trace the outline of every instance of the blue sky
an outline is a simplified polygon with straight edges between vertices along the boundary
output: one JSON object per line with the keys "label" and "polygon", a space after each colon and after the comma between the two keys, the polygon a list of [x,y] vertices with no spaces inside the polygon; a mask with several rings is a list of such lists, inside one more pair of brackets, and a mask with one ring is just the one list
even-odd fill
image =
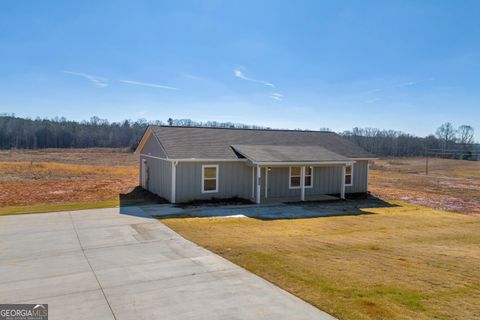
{"label": "blue sky", "polygon": [[129,119],[165,120],[169,117],[238,122],[285,128],[318,129],[325,126],[339,132],[357,126],[402,130],[420,135],[432,134],[442,122],[451,121],[455,125],[468,124],[476,127],[476,139],[480,141],[480,1],[130,1],[4,1],[0,2],[0,111],[33,118],[62,116],[76,120],[88,119],[94,115],[114,121]]}

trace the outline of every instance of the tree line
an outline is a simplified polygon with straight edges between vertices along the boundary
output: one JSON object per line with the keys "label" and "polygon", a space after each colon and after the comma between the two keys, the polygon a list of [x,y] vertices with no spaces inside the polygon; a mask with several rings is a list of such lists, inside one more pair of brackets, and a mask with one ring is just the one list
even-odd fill
{"label": "tree line", "polygon": [[[189,119],[174,119],[170,118],[166,121],[126,120],[119,122],[110,122],[105,119],[94,117],[87,121],[70,121],[64,118],[44,119],[27,119],[17,117],[13,114],[0,114],[0,149],[80,148],[99,147],[126,147],[134,149],[149,125],[193,126],[253,129],[260,129],[269,130],[273,128],[239,123],[210,121],[200,122]],[[445,123],[438,128],[435,135],[431,134],[426,137],[420,137],[399,131],[391,130],[382,130],[374,128],[357,128],[339,133],[344,137],[367,150],[379,156],[422,156],[426,154],[461,157],[463,158],[475,155],[480,151],[474,143],[474,129],[466,124],[456,128],[450,123]],[[452,150],[461,151],[460,156],[452,154]]]}
{"label": "tree line", "polygon": [[355,128],[350,131],[345,131],[341,134],[350,141],[360,146],[370,152],[380,156],[437,156],[451,158],[471,159],[478,158],[480,151],[479,146],[475,144],[474,137],[474,128],[468,125],[462,125],[456,129],[451,123],[448,122],[443,124],[437,129],[435,134],[431,134],[425,137],[420,137],[399,131],[391,130],[382,130],[375,128]]}
{"label": "tree line", "polygon": [[121,122],[113,122],[93,116],[89,121],[69,121],[65,118],[43,119],[29,119],[19,118],[12,114],[0,114],[0,149],[9,149],[13,148],[22,149],[63,148],[115,147],[127,147],[133,150],[139,142],[148,125],[193,126],[230,128],[259,129],[270,129],[272,128],[229,122],[219,122],[215,121],[199,122],[188,119],[168,119],[166,123],[161,121],[147,121],[143,119],[134,121],[130,120],[125,120]]}

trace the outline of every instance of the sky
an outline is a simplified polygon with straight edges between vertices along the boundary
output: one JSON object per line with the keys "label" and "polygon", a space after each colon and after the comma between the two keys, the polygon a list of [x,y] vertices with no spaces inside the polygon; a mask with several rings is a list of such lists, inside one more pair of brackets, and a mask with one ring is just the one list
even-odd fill
{"label": "sky", "polygon": [[480,1],[183,1],[74,1],[2,0],[0,4],[0,113],[14,113],[19,117],[42,118],[65,117],[71,120],[86,120],[93,116],[115,121],[126,119],[166,120],[170,118],[188,118],[199,121],[228,121],[282,128],[349,130],[354,127],[370,127],[399,130],[422,136],[434,133],[437,127],[448,120],[456,126],[467,124],[476,128],[476,141],[480,140]]}

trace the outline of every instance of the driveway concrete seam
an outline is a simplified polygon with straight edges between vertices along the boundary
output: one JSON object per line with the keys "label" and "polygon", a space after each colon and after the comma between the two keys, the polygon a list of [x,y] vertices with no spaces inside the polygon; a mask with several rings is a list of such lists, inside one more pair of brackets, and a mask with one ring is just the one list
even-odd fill
{"label": "driveway concrete seam", "polygon": [[[129,284],[116,285],[112,286],[105,287],[106,290],[114,289],[119,288],[126,287],[139,284],[153,282],[159,282],[172,280],[177,279],[181,279],[190,277],[203,275],[210,274],[214,274],[218,272],[223,272],[236,270],[236,268],[225,268],[227,269],[222,269],[210,271],[201,272],[197,272],[189,274],[176,276],[161,278],[157,279],[141,280],[136,280],[134,284],[129,283]],[[150,290],[147,290],[143,292],[147,292]],[[151,290],[156,290],[157,288],[153,289]]]}
{"label": "driveway concrete seam", "polygon": [[75,291],[57,295],[42,296],[34,299],[24,300],[23,300],[17,303],[23,304],[21,303],[27,303],[33,301],[38,301],[41,299],[48,299],[55,298],[59,297],[85,293],[99,291],[99,290],[102,291],[100,287],[100,289],[93,289],[89,290]]}
{"label": "driveway concrete seam", "polygon": [[70,211],[69,214],[70,220],[71,222],[80,246],[83,254],[97,282],[106,302],[111,312],[114,319],[117,320],[115,313],[114,313],[109,301],[108,300],[102,286],[101,285],[95,272],[86,254],[85,255],[85,251],[81,242],[77,231]]}

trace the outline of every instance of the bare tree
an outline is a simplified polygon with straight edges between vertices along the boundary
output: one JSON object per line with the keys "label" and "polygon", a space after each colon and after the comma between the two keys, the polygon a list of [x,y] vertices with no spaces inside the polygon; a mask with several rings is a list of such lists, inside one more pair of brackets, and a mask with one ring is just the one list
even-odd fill
{"label": "bare tree", "polygon": [[455,141],[455,133],[456,131],[452,123],[448,122],[443,124],[437,129],[436,134],[439,139],[442,140],[443,144],[443,150],[445,154],[445,152],[448,144]]}
{"label": "bare tree", "polygon": [[458,140],[459,143],[464,145],[471,144],[474,142],[474,128],[468,125],[462,125],[458,128],[457,132]]}

